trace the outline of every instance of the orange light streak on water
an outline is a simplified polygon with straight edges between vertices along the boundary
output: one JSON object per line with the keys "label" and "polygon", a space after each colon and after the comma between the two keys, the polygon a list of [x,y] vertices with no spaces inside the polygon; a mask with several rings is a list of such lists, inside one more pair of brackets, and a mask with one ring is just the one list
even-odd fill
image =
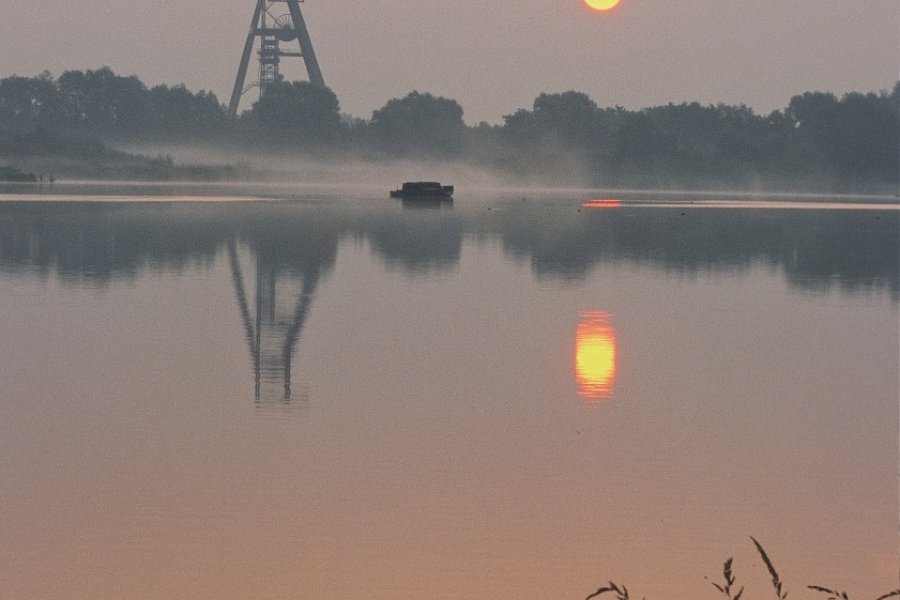
{"label": "orange light streak on water", "polygon": [[611,399],[617,372],[617,343],[615,331],[609,322],[609,314],[604,312],[586,312],[581,314],[581,319],[576,332],[575,357],[575,372],[579,396],[586,400],[593,401]]}
{"label": "orange light streak on water", "polygon": [[581,207],[586,208],[603,209],[620,208],[622,205],[621,201],[617,199],[595,199],[583,203]]}

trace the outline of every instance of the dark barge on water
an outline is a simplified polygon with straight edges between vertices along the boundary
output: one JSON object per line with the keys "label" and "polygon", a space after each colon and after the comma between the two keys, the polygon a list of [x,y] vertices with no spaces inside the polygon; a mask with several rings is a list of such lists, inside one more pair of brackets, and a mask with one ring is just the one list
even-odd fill
{"label": "dark barge on water", "polygon": [[406,200],[427,200],[431,201],[440,200],[451,200],[454,192],[454,186],[441,185],[439,182],[405,182],[401,188],[390,192],[390,197]]}

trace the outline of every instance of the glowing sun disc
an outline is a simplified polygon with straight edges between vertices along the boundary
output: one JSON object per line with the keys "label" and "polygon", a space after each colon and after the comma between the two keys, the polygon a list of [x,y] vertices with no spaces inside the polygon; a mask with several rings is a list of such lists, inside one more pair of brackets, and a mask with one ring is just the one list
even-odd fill
{"label": "glowing sun disc", "polygon": [[606,11],[616,7],[620,2],[620,0],[584,0],[585,4],[592,9],[598,11]]}

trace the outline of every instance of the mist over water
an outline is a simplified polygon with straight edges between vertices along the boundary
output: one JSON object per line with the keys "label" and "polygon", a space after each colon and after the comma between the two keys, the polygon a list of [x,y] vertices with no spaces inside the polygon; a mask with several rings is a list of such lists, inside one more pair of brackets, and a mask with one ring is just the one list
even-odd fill
{"label": "mist over water", "polygon": [[[160,144],[121,144],[120,148],[127,152],[145,156],[168,156],[181,165],[201,165],[211,167],[226,165],[240,167],[239,178],[251,184],[287,184],[307,189],[311,186],[325,185],[364,188],[370,194],[398,187],[402,182],[411,180],[432,181],[465,182],[464,188],[473,193],[481,193],[503,189],[546,190],[548,182],[557,181],[560,188],[579,189],[592,187],[581,165],[561,156],[557,176],[549,179],[543,176],[532,178],[500,173],[486,165],[480,166],[474,155],[462,156],[453,159],[421,158],[396,159],[374,158],[357,158],[345,155],[332,156],[327,153],[314,157],[298,153],[232,149],[226,147]],[[228,180],[220,183],[225,188],[240,181]]]}

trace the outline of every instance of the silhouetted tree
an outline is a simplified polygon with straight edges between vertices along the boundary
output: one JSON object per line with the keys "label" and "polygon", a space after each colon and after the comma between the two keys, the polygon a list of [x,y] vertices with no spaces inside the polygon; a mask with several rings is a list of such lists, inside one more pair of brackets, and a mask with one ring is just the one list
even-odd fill
{"label": "silhouetted tree", "polygon": [[53,128],[61,125],[62,113],[59,89],[47,71],[37,77],[29,78],[14,76],[0,80],[0,129],[9,132],[29,132],[39,127]]}
{"label": "silhouetted tree", "polygon": [[786,117],[793,128],[788,134],[788,143],[786,158],[790,168],[816,174],[827,172],[829,168],[827,154],[825,148],[826,130],[838,101],[834,94],[818,92],[809,92],[792,97],[785,112]]}
{"label": "silhouetted tree", "polygon": [[897,182],[900,151],[900,93],[896,85],[892,93],[870,94],[851,93],[838,100],[833,94],[817,92],[792,97],[785,115],[793,126],[787,137],[788,159],[794,170],[804,171],[842,182],[876,180]]}
{"label": "silhouetted tree", "polygon": [[538,141],[539,131],[536,118],[533,112],[525,109],[520,109],[509,115],[503,115],[504,124],[501,133],[502,136],[507,142],[520,145],[531,145]]}
{"label": "silhouetted tree", "polygon": [[900,153],[900,120],[895,106],[887,95],[851,93],[843,97],[841,101],[832,108],[829,121],[824,132],[824,150],[830,164],[844,177],[854,179],[876,177],[898,172]]}
{"label": "silhouetted tree", "polygon": [[380,109],[374,111],[371,122],[371,128],[375,143],[382,151],[395,156],[413,156],[417,155],[444,156],[458,155],[463,149],[465,130],[462,107],[454,100],[414,91],[403,98],[390,100]]}
{"label": "silhouetted tree", "polygon": [[506,153],[499,153],[503,158],[501,165],[521,175],[538,173],[553,174],[554,179],[580,177],[591,170],[597,176],[602,175],[609,154],[610,132],[610,120],[585,93],[573,91],[552,94],[541,94],[535,99],[532,110],[519,109],[514,113],[504,116],[504,124],[500,132],[500,138],[511,146]]}
{"label": "silhouetted tree", "polygon": [[295,147],[311,148],[334,142],[339,138],[341,127],[341,117],[338,99],[330,89],[319,87],[304,81],[287,82],[282,81],[269,84],[260,99],[254,105],[248,116],[250,126],[259,128],[259,133],[269,140],[274,140]]}
{"label": "silhouetted tree", "polygon": [[622,161],[636,166],[641,165],[647,166],[656,165],[677,147],[673,137],[664,133],[650,116],[644,112],[626,114],[621,120],[616,133],[616,155]]}
{"label": "silhouetted tree", "polygon": [[533,107],[534,121],[537,130],[546,138],[551,136],[557,138],[567,146],[573,149],[586,148],[596,134],[596,118],[598,110],[596,103],[583,93],[574,91],[569,91],[559,94],[541,94],[535,99]]}
{"label": "silhouetted tree", "polygon": [[150,128],[153,135],[165,139],[181,139],[206,134],[216,134],[222,131],[228,118],[225,107],[220,104],[214,93],[202,91],[194,95],[183,85],[170,87],[166,85],[158,85],[149,90]]}
{"label": "silhouetted tree", "polygon": [[107,66],[95,71],[66,71],[59,78],[58,83],[61,94],[66,125],[87,130],[98,135],[118,137],[125,135],[141,133],[149,123],[150,112],[148,90],[136,76],[125,77],[117,75]]}

